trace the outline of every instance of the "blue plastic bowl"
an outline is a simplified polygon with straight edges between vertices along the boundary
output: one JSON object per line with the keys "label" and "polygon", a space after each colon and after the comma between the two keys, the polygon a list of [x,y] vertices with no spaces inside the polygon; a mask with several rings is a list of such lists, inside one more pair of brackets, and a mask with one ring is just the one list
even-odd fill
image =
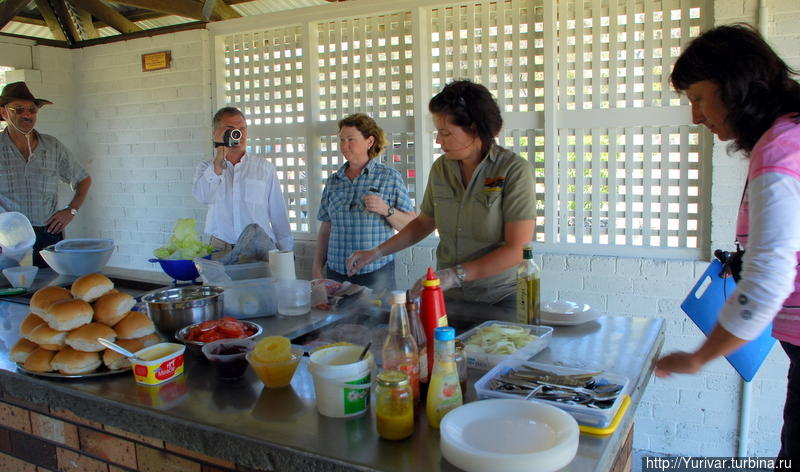
{"label": "blue plastic bowl", "polygon": [[[149,262],[155,263],[156,261],[160,265],[163,271],[169,276],[178,281],[191,281],[196,279],[199,277],[199,273],[192,260],[175,260],[153,259],[149,259]],[[210,259],[211,255],[206,255],[204,259]]]}

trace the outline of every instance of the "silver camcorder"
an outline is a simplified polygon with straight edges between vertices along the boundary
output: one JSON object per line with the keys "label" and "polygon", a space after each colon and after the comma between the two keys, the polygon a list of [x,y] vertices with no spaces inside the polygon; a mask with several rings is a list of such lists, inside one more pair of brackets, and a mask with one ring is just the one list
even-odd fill
{"label": "silver camcorder", "polygon": [[239,145],[242,137],[242,132],[238,129],[229,129],[224,132],[223,139],[224,146],[229,147],[235,147]]}

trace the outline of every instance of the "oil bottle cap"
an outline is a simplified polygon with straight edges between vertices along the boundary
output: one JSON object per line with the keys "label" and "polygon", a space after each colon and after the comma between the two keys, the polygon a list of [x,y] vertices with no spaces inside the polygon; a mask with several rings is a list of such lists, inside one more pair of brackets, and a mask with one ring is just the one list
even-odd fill
{"label": "oil bottle cap", "polygon": [[405,304],[406,302],[406,295],[405,291],[396,290],[391,292],[391,303],[394,304]]}
{"label": "oil bottle cap", "polygon": [[437,341],[451,341],[455,339],[455,331],[453,327],[447,326],[442,327],[438,327],[434,329],[434,339]]}
{"label": "oil bottle cap", "polygon": [[426,278],[422,282],[423,287],[435,287],[440,286],[440,279],[436,276],[436,272],[430,266],[427,271]]}

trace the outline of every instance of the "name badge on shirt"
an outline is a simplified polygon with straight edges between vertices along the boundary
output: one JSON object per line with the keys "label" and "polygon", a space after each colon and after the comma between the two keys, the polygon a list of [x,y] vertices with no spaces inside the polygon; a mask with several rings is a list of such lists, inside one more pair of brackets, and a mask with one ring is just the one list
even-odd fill
{"label": "name badge on shirt", "polygon": [[484,193],[489,193],[502,192],[505,182],[505,177],[503,176],[492,178],[485,178],[484,185],[483,189]]}

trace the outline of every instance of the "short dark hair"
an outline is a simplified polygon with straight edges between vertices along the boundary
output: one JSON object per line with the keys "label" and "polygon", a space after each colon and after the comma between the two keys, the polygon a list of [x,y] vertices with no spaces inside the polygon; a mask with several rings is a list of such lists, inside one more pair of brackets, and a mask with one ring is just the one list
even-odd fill
{"label": "short dark hair", "polygon": [[759,139],[781,115],[800,112],[800,85],[790,76],[797,75],[773,50],[752,26],[740,23],[719,26],[704,32],[690,43],[676,61],[669,80],[677,91],[685,91],[694,83],[705,80],[718,84],[720,97],[728,110],[727,122],[735,136],[733,150],[742,150],[749,154]]}
{"label": "short dark hair", "polygon": [[502,128],[503,121],[499,107],[487,88],[482,85],[466,80],[457,80],[448,84],[429,101],[429,112],[449,116],[452,123],[460,127],[469,133],[478,136],[482,143],[481,154],[486,154]]}
{"label": "short dark hair", "polygon": [[338,127],[340,131],[344,126],[357,128],[365,139],[372,137],[376,138],[373,144],[368,150],[368,157],[371,159],[379,155],[386,145],[387,141],[384,132],[380,126],[376,123],[374,119],[367,115],[362,113],[358,113],[347,116],[338,122]]}
{"label": "short dark hair", "polygon": [[212,129],[216,129],[218,125],[222,120],[224,116],[229,115],[238,115],[246,120],[246,118],[242,111],[235,107],[229,106],[225,106],[227,107],[220,108],[214,115],[212,119]]}

